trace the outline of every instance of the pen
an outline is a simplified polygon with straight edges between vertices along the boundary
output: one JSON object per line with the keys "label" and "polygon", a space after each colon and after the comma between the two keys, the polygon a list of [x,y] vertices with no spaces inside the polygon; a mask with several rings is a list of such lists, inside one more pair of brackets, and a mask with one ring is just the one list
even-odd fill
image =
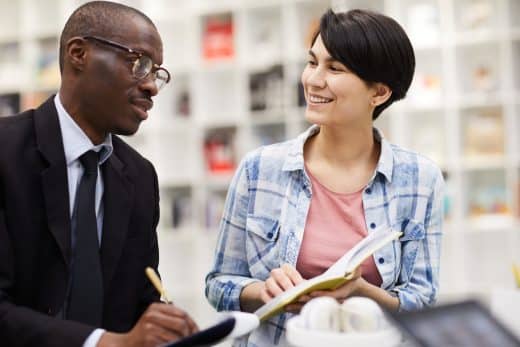
{"label": "pen", "polygon": [[152,267],[148,267],[144,270],[147,276],[156,289],[160,294],[167,304],[172,304],[170,297],[163,286],[159,277]]}
{"label": "pen", "polygon": [[519,288],[520,290],[520,267],[515,264],[513,264],[512,268],[514,277],[516,282],[517,288]]}

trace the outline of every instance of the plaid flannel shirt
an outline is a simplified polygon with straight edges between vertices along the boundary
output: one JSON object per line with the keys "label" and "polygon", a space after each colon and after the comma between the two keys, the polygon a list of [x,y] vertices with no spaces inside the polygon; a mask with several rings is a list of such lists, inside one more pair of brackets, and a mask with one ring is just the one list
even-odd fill
{"label": "plaid flannel shirt", "polygon": [[[229,188],[222,218],[213,267],[206,278],[206,295],[210,303],[219,311],[240,310],[239,296],[243,288],[252,282],[267,280],[271,270],[285,263],[296,265],[312,194],[311,183],[304,169],[303,146],[307,138],[319,131],[319,126],[312,126],[304,133],[292,140],[259,148],[247,154],[239,166]],[[400,310],[412,310],[431,305],[435,302],[438,291],[439,265],[443,211],[443,179],[439,168],[431,161],[415,153],[401,148],[386,141],[378,130],[374,128],[374,136],[381,144],[381,153],[374,175],[365,188],[363,194],[363,204],[368,232],[377,228],[383,228],[400,230],[404,233],[402,237],[379,250],[372,256],[383,281],[381,287],[399,298]],[[286,345],[284,324],[291,314],[284,313],[265,322],[251,334],[235,342],[235,346],[255,346]]]}

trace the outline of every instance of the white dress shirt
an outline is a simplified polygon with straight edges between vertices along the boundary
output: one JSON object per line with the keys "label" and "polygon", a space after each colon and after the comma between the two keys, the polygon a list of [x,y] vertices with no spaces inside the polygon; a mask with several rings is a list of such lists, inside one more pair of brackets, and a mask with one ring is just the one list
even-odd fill
{"label": "white dress shirt", "polygon": [[[98,239],[100,244],[102,239],[102,229],[104,212],[102,199],[104,190],[103,179],[99,166],[105,162],[113,152],[112,139],[111,134],[108,134],[103,143],[95,146],[85,133],[67,112],[62,104],[58,94],[54,97],[54,102],[57,110],[62,137],[67,168],[70,216],[72,218],[74,211],[76,192],[81,180],[84,170],[79,160],[80,156],[91,150],[98,152],[100,155],[96,185],[95,202],[95,208],[97,224]],[[89,336],[82,347],[95,347],[105,330],[101,329],[95,329]]]}

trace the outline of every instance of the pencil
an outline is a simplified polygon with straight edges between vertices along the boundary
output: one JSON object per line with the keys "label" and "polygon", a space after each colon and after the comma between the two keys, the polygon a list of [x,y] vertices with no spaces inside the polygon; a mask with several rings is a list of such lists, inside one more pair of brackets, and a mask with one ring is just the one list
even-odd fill
{"label": "pencil", "polygon": [[513,264],[512,268],[514,277],[516,282],[517,288],[519,288],[520,290],[520,267],[515,264]]}
{"label": "pencil", "polygon": [[168,294],[163,286],[159,277],[153,268],[149,267],[148,266],[145,270],[146,275],[159,293],[166,303],[171,304],[172,302],[169,295]]}

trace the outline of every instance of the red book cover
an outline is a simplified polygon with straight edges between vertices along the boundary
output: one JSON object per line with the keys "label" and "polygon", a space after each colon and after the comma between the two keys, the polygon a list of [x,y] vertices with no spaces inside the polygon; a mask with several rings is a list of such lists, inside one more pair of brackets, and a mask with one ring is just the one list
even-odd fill
{"label": "red book cover", "polygon": [[202,51],[204,59],[208,60],[212,60],[232,58],[234,55],[234,31],[232,18],[232,14],[221,14],[223,15],[210,16],[205,19],[203,31],[202,44]]}

